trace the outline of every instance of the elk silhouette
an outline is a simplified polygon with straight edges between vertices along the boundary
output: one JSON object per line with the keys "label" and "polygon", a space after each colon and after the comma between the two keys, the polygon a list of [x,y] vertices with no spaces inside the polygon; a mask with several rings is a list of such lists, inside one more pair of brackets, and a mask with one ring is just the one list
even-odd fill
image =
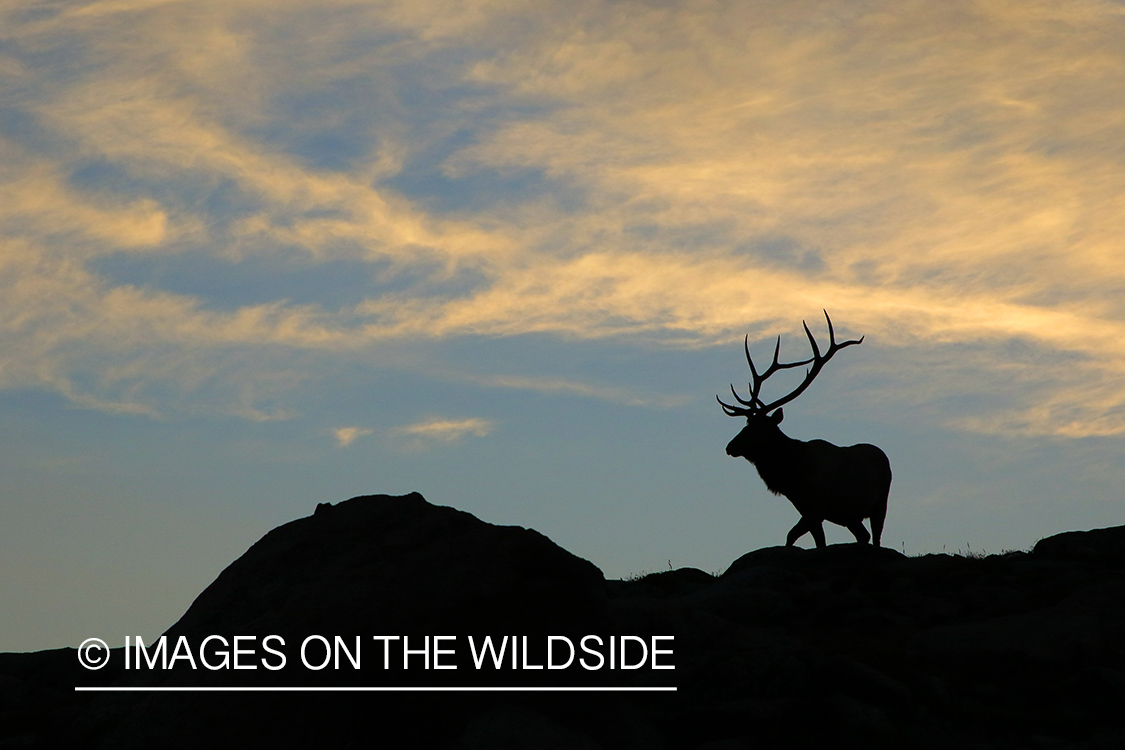
{"label": "elk silhouette", "polygon": [[[861,521],[870,518],[874,544],[879,547],[892,476],[889,461],[885,453],[875,445],[863,444],[841,447],[823,440],[801,441],[786,436],[778,427],[784,417],[781,406],[792,401],[805,391],[835,353],[846,347],[862,343],[863,338],[836,343],[831,319],[825,311],[830,341],[827,351],[822,355],[808,325],[802,322],[813,353],[812,358],[796,362],[779,363],[781,337],[777,339],[772,365],[759,375],[750,355],[747,336],[743,343],[752,378],[749,400],[742,399],[731,384],[731,392],[741,406],[732,406],[716,397],[727,416],[746,416],[746,425],[725,449],[731,457],[743,457],[754,465],[769,490],[790,500],[802,517],[788,533],[785,546],[792,546],[803,534],[811,532],[817,547],[825,547],[824,520],[846,527],[860,543],[867,543],[871,537]],[[810,365],[801,384],[788,394],[767,404],[759,397],[763,383],[777,371]]]}

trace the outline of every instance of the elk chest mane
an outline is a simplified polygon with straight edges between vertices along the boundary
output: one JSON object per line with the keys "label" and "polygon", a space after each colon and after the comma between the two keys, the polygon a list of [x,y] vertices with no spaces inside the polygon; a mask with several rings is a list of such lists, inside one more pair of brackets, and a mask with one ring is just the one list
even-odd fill
{"label": "elk chest mane", "polygon": [[792,499],[794,495],[800,495],[815,467],[819,444],[828,445],[822,441],[806,442],[787,437],[779,430],[776,437],[755,451],[753,456],[745,456],[756,468],[767,488],[776,495],[783,495]]}

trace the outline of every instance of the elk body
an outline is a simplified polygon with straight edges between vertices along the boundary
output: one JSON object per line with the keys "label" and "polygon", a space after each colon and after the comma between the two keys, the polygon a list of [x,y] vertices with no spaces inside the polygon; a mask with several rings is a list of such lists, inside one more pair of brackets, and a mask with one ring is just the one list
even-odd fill
{"label": "elk body", "polygon": [[[780,336],[777,341],[772,364],[759,375],[750,356],[747,338],[744,344],[747,362],[751,371],[750,398],[744,401],[731,386],[732,393],[741,406],[733,406],[718,399],[726,415],[746,417],[746,425],[725,449],[731,457],[743,457],[754,465],[769,490],[790,500],[802,517],[787,535],[786,545],[791,546],[806,533],[811,533],[818,548],[826,545],[822,523],[828,521],[848,528],[860,543],[867,543],[872,537],[877,547],[880,543],[892,475],[888,458],[879,447],[868,444],[840,447],[823,440],[801,441],[786,436],[778,427],[784,417],[781,406],[795,399],[809,386],[829,359],[840,349],[861,343],[863,339],[836,343],[831,319],[825,311],[830,341],[827,351],[822,355],[807,325],[803,324],[813,352],[813,358],[791,363],[779,363]],[[767,404],[760,397],[761,388],[766,379],[779,370],[810,365],[803,382],[789,394]],[[870,536],[862,522],[870,518]]]}

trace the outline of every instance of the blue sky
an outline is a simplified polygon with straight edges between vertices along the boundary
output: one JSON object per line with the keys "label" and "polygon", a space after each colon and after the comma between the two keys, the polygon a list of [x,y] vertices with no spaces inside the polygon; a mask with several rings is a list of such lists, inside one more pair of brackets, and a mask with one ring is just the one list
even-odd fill
{"label": "blue sky", "polygon": [[[1125,422],[1125,102],[1125,9],[1120,2],[434,2],[106,0],[9,4],[0,9],[0,415],[0,650],[30,650],[162,632],[227,564],[272,527],[356,494],[418,492],[496,523],[531,526],[615,576],[687,565],[718,572],[744,551],[782,542],[797,513],[722,449],[740,427],[713,400],[747,378],[741,338],[764,360],[779,334],[784,358],[804,357],[803,319],[825,340],[821,309],[829,309],[841,337],[867,337],[838,355],[809,390],[785,410],[788,435],[883,446],[895,471],[884,544],[912,553],[1025,548],[1052,532],[1121,524]],[[852,539],[832,526],[829,543]]]}

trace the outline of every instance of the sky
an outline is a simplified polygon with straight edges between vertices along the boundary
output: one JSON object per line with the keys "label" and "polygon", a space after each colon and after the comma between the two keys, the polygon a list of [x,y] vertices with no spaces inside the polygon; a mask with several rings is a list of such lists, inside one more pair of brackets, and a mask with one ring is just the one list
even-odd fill
{"label": "sky", "polygon": [[[616,578],[687,566],[719,573],[745,551],[783,543],[797,511],[767,491],[752,466],[723,452],[743,421],[725,416],[714,399],[749,380],[742,345],[767,364],[779,335],[783,360],[809,356],[802,320],[824,346],[826,309],[840,338],[866,338],[839,353],[784,415],[788,436],[882,446],[895,471],[883,544],[908,554],[1021,550],[1056,532],[1125,524],[1125,4],[1108,0],[789,1],[463,0],[31,0],[0,4],[0,651],[27,651],[164,632],[221,570],[272,528],[354,495],[415,492],[493,523],[533,527]],[[794,386],[792,370],[766,384],[767,400]],[[848,531],[828,524],[828,543],[851,542]]]}

